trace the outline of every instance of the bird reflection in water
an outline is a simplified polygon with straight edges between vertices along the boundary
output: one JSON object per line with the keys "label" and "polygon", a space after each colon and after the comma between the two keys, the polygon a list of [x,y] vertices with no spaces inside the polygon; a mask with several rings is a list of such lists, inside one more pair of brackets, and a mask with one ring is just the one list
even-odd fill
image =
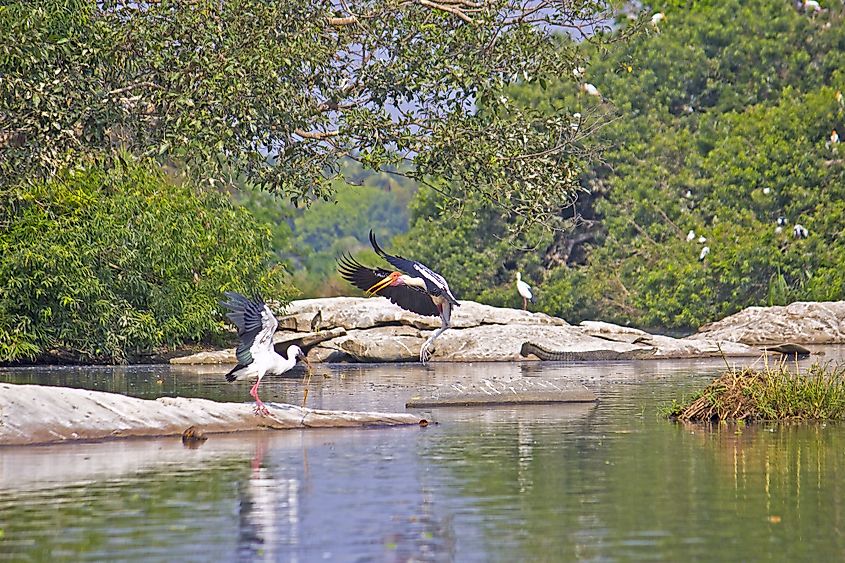
{"label": "bird reflection in water", "polygon": [[530,472],[533,455],[534,440],[531,426],[526,422],[520,419],[517,423],[518,453],[517,464],[517,474],[520,493],[524,493],[533,486],[532,476]]}
{"label": "bird reflection in water", "polygon": [[267,448],[266,439],[258,442],[252,461],[252,468],[249,479],[239,485],[239,524],[238,555],[240,560],[259,561],[275,561],[281,558],[290,561],[297,561],[296,552],[286,551],[285,546],[295,548],[299,542],[299,505],[300,484],[298,478],[287,478],[276,476],[273,468],[263,466],[263,461]]}

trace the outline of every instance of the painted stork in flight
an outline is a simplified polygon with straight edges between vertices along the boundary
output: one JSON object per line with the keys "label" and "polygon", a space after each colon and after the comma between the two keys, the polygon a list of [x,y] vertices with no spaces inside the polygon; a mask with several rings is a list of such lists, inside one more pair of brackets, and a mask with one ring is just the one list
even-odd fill
{"label": "painted stork in flight", "polygon": [[460,305],[442,276],[419,262],[388,254],[378,245],[372,229],[369,236],[371,244],[376,253],[396,269],[392,271],[379,268],[369,268],[360,264],[350,256],[343,256],[338,259],[338,270],[341,276],[355,286],[371,295],[380,295],[386,297],[395,304],[409,311],[425,316],[439,316],[443,324],[423,344],[420,351],[420,360],[424,365],[431,357],[430,347],[437,338],[450,327],[452,308]]}
{"label": "painted stork in flight", "polygon": [[226,315],[237,327],[240,343],[236,349],[237,365],[226,376],[227,381],[245,380],[257,377],[257,381],[250,390],[250,395],[256,400],[255,413],[266,415],[270,413],[259,397],[258,388],[263,377],[267,374],[281,374],[293,368],[299,358],[307,364],[307,360],[301,349],[294,345],[288,347],[286,358],[275,352],[273,344],[273,337],[278,325],[278,321],[270,309],[260,297],[250,300],[236,292],[224,292],[229,301],[220,304],[232,311]]}

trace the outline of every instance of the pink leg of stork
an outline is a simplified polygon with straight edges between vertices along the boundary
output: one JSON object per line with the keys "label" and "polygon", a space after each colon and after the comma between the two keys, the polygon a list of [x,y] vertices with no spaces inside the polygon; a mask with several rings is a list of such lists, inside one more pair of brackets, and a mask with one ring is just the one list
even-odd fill
{"label": "pink leg of stork", "polygon": [[249,394],[256,400],[255,414],[268,415],[269,411],[265,405],[260,399],[258,395],[258,389],[260,382],[260,378],[251,389]]}

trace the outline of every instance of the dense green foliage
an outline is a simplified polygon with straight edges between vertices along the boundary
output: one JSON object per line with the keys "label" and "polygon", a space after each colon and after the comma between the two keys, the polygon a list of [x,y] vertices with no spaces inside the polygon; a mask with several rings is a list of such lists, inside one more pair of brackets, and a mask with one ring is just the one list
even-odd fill
{"label": "dense green foliage", "polygon": [[274,252],[293,274],[293,283],[304,297],[318,297],[350,293],[349,284],[341,279],[336,271],[336,258],[345,252],[366,254],[370,248],[368,237],[369,229],[373,229],[379,239],[387,241],[395,235],[408,230],[408,204],[416,190],[415,184],[403,176],[390,173],[375,173],[365,170],[354,162],[349,161],[344,164],[344,176],[356,183],[338,186],[336,201],[318,201],[307,209],[296,209],[286,205],[284,200],[259,190],[247,189],[237,192],[237,200],[271,230]]}
{"label": "dense green foliage", "polygon": [[[372,170],[401,165],[418,179],[445,178],[451,182],[443,194],[456,203],[482,197],[530,222],[547,217],[575,188],[568,113],[535,111],[509,104],[501,92],[510,85],[567,75],[580,62],[575,49],[557,50],[552,30],[565,29],[600,44],[611,7],[607,0],[533,0],[519,4],[507,0],[430,2],[360,1],[333,3],[292,0],[167,0],[140,3],[121,0],[40,0],[5,3],[0,11],[0,179],[6,181],[50,174],[91,154],[110,154],[117,145],[135,154],[180,162],[190,174],[203,179],[230,180],[233,174],[298,202],[331,197],[344,159],[355,158]],[[482,113],[473,110],[479,102],[488,109]]]}
{"label": "dense green foliage", "polygon": [[804,373],[791,371],[785,362],[759,370],[748,368],[730,369],[712,382],[703,390],[686,401],[676,402],[665,409],[667,417],[686,422],[769,421],[842,420],[845,416],[845,369],[841,367],[835,368],[828,365],[814,364]]}
{"label": "dense green foliage", "polygon": [[224,194],[167,178],[154,163],[138,163],[126,158],[126,163],[105,170],[99,166],[77,167],[60,172],[53,180],[0,189],[0,362],[50,357],[76,361],[121,362],[138,353],[200,340],[221,331],[217,305],[222,291],[262,292],[282,300],[289,293],[282,279],[283,270],[272,265],[268,229],[261,229],[249,213],[232,205]]}
{"label": "dense green foliage", "polygon": [[[831,6],[814,16],[778,0],[698,2],[680,9],[675,2],[654,3],[666,16],[649,34],[592,55],[584,79],[598,86],[602,100],[579,94],[569,80],[549,84],[545,89],[526,84],[510,92],[513,102],[551,113],[564,106],[583,114],[581,127],[595,126],[603,114],[613,116],[600,130],[604,154],[580,179],[586,191],[577,205],[583,220],[570,230],[511,240],[502,227],[489,227],[487,204],[446,221],[436,221],[436,208],[445,201],[435,193],[421,193],[414,207],[411,231],[402,246],[440,267],[467,298],[483,297],[498,303],[515,304],[514,270],[521,269],[538,288],[540,309],[572,319],[595,318],[642,326],[693,327],[752,305],[784,304],[796,300],[824,300],[845,298],[845,239],[840,235],[845,219],[845,147],[830,143],[831,131],[845,132],[842,92],[845,88],[845,29],[842,6]],[[580,255],[574,257],[559,250],[585,232]],[[808,229],[808,239],[792,236],[796,223]],[[781,231],[776,231],[779,216],[788,222]],[[708,246],[711,254],[699,261],[703,246]],[[429,246],[418,241],[437,240],[441,244]],[[686,241],[688,231],[695,230],[695,240]]]}

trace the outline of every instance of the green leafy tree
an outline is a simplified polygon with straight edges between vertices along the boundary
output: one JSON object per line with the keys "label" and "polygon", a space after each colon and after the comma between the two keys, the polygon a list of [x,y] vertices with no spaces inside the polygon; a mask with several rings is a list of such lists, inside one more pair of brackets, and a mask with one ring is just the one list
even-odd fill
{"label": "green leafy tree", "polygon": [[[590,61],[583,74],[602,94],[601,100],[578,91],[569,80],[551,81],[545,89],[533,84],[516,85],[507,93],[512,102],[552,115],[562,106],[578,110],[582,117],[572,124],[579,130],[594,129],[584,142],[597,142],[603,149],[601,160],[592,162],[579,179],[585,192],[568,212],[579,215],[569,228],[525,241],[504,236],[508,229],[493,228],[478,219],[493,208],[481,201],[479,209],[439,221],[437,208],[446,202],[435,193],[421,193],[415,205],[410,238],[424,241],[436,233],[441,247],[432,250],[409,241],[405,245],[449,266],[443,273],[470,298],[514,304],[513,269],[527,269],[538,290],[540,309],[574,320],[596,318],[648,327],[691,328],[751,305],[784,304],[794,300],[842,299],[845,280],[840,267],[845,251],[840,234],[843,221],[843,148],[829,140],[833,129],[845,132],[843,57],[845,38],[842,7],[831,6],[813,17],[789,3],[770,0],[657,4],[652,9],[665,11],[665,18],[644,35],[601,51],[581,45]],[[801,223],[809,232],[808,239],[793,237],[793,226]],[[778,233],[776,219],[783,216],[788,224]],[[712,252],[703,260],[698,259],[705,244]],[[690,229],[696,232],[693,242],[685,239]],[[462,233],[452,239],[442,233]]]}
{"label": "green leafy tree", "polygon": [[141,3],[124,0],[40,0],[6,3],[0,11],[0,178],[7,182],[37,176],[44,178],[90,154],[111,154],[117,145],[135,154],[175,161],[199,179],[228,179],[231,171],[266,189],[289,196],[296,203],[320,197],[330,198],[344,158],[354,158],[373,170],[410,163],[409,174],[422,181],[447,179],[443,194],[455,204],[481,197],[529,223],[546,219],[576,188],[570,149],[574,143],[568,112],[542,113],[508,102],[503,90],[516,83],[539,83],[571,74],[581,61],[574,47],[559,51],[553,36],[561,30],[602,43],[612,7],[609,1],[510,0],[397,2],[390,0],[332,3],[291,0],[165,0]]}
{"label": "green leafy tree", "polygon": [[217,319],[217,305],[222,291],[260,292],[283,301],[291,293],[283,279],[284,270],[273,265],[268,229],[261,228],[246,210],[233,206],[226,195],[186,182],[168,179],[153,162],[136,162],[127,156],[124,163],[105,169],[99,166],[79,166],[59,172],[52,180],[0,189],[0,362],[51,358],[74,361],[121,362],[141,354],[198,341],[221,332],[222,325]]}

